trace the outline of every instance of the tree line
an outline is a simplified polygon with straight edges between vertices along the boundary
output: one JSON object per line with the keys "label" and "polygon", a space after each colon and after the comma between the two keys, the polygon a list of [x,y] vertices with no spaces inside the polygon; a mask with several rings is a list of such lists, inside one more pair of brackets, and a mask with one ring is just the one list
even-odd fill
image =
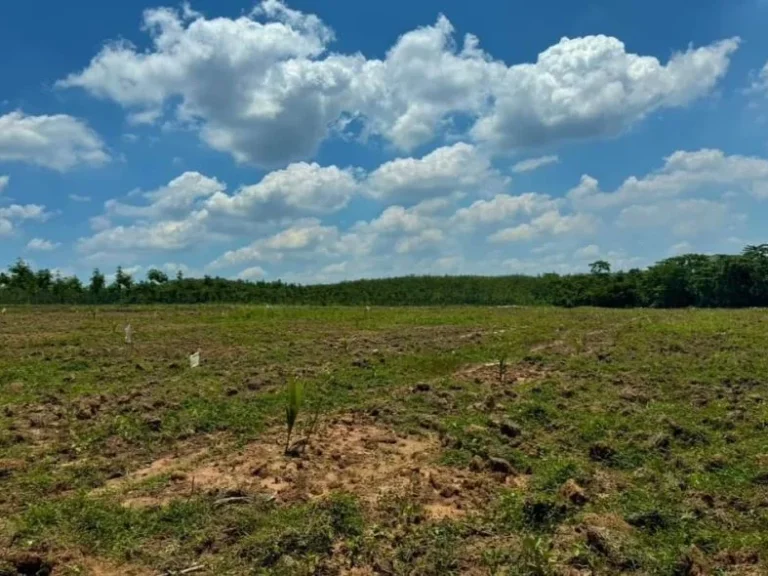
{"label": "tree line", "polygon": [[144,280],[138,281],[119,267],[110,283],[99,269],[94,270],[87,284],[73,276],[61,276],[46,269],[34,270],[20,258],[0,275],[0,304],[128,304],[175,303],[182,304],[223,302],[292,305],[533,305],[623,307],[735,307],[768,306],[768,244],[748,246],[738,255],[716,255],[688,254],[665,259],[645,269],[612,272],[609,263],[601,260],[591,263],[589,273],[562,275],[557,274],[493,276],[416,276],[348,281],[333,284],[301,285],[276,281],[253,282],[216,277],[186,278],[179,272],[173,279],[160,270],[151,269]]}

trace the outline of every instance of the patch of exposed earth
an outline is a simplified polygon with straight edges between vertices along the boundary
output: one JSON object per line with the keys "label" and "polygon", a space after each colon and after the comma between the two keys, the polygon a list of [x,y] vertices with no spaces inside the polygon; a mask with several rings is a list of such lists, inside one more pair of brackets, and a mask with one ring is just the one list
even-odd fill
{"label": "patch of exposed earth", "polygon": [[263,438],[231,453],[206,450],[162,458],[122,478],[111,480],[100,492],[113,491],[119,494],[125,507],[163,506],[175,499],[202,493],[216,495],[220,504],[266,497],[286,504],[323,498],[333,492],[348,492],[373,506],[383,497],[407,491],[416,496],[430,519],[456,518],[483,507],[499,479],[480,472],[443,467],[434,463],[440,448],[439,439],[433,436],[403,436],[368,419],[346,416],[322,426],[309,442],[299,442],[289,457],[284,454],[285,432],[276,430],[265,434]]}

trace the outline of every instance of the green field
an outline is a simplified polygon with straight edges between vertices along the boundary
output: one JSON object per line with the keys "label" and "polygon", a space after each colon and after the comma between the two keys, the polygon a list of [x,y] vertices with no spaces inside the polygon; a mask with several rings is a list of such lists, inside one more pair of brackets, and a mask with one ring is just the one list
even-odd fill
{"label": "green field", "polygon": [[[516,308],[294,308],[210,305],[197,307],[47,308],[10,307],[0,318],[0,574],[252,574],[693,575],[768,574],[768,310],[731,311]],[[287,387],[292,382],[303,384],[305,397],[288,456],[284,455]],[[190,369],[188,355],[199,349],[202,365]],[[133,344],[125,344],[124,326],[133,328]]]}

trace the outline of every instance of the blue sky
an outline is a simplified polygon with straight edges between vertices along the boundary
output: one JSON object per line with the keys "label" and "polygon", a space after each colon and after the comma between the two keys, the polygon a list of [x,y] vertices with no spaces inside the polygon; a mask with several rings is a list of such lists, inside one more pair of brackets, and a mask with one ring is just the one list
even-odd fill
{"label": "blue sky", "polygon": [[526,273],[583,271],[594,259],[605,258],[616,268],[642,267],[667,256],[688,252],[737,252],[746,243],[762,242],[768,210],[768,3],[764,0],[705,0],[695,5],[681,1],[590,1],[541,0],[535,3],[434,1],[409,2],[201,1],[186,5],[136,1],[110,3],[84,0],[41,6],[27,2],[10,3],[0,21],[0,51],[5,55],[0,92],[0,264],[19,258],[86,278],[95,266],[111,272],[119,263],[141,278],[151,266],[188,274],[314,282],[418,273]]}

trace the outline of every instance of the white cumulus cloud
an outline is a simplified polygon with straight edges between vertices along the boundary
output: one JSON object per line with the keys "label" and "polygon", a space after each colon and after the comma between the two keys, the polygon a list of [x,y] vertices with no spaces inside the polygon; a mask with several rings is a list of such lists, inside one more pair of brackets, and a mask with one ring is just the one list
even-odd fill
{"label": "white cumulus cloud", "polygon": [[613,192],[601,192],[597,180],[587,175],[583,176],[579,185],[568,192],[568,198],[580,209],[596,210],[636,203],[649,203],[698,191],[717,191],[721,194],[735,189],[739,189],[758,198],[768,196],[768,159],[737,155],[726,155],[723,151],[715,149],[703,149],[696,151],[677,151],[666,158],[662,168],[641,178],[630,176]]}
{"label": "white cumulus cloud", "polygon": [[404,32],[381,59],[329,51],[336,35],[319,17],[293,10],[277,0],[264,0],[250,13],[236,18],[208,18],[190,9],[155,8],[144,11],[144,27],[152,40],[147,51],[124,41],[110,42],[81,70],[56,83],[61,88],[81,87],[96,96],[113,100],[127,109],[132,122],[159,122],[170,116],[173,123],[195,128],[210,147],[231,154],[236,160],[270,167],[311,158],[328,135],[360,124],[359,137],[378,135],[405,152],[435,140],[458,124],[470,125],[473,138],[496,150],[521,149],[565,140],[617,135],[657,109],[682,106],[711,92],[726,72],[739,40],[734,38],[675,54],[664,64],[654,57],[629,53],[620,39],[604,36],[565,39],[543,51],[535,62],[506,64],[481,49],[478,38],[468,33],[459,43],[450,20],[440,15],[434,24]]}
{"label": "white cumulus cloud", "polygon": [[616,38],[599,35],[572,39],[566,38],[541,53],[535,64],[523,64],[510,67],[494,89],[495,102],[492,110],[478,121],[472,131],[476,138],[504,149],[541,145],[562,140],[616,135],[656,109],[681,106],[710,92],[727,71],[732,53],[738,48],[739,40],[735,38],[676,54],[665,64],[653,57],[628,53],[623,43]]}
{"label": "white cumulus cloud", "polygon": [[79,165],[97,166],[108,162],[110,158],[104,143],[99,136],[82,121],[67,115],[46,115],[36,116],[26,115],[19,110],[0,116],[0,161],[10,161],[30,163],[60,171],[65,171]]}
{"label": "white cumulus cloud", "polygon": [[257,266],[253,266],[245,269],[240,272],[237,276],[239,279],[251,281],[260,280],[264,278],[266,274],[263,268]]}
{"label": "white cumulus cloud", "polygon": [[33,238],[27,243],[26,248],[32,251],[51,251],[57,248],[62,244],[58,243],[55,243],[45,239],[39,238]]}
{"label": "white cumulus cloud", "polygon": [[220,190],[207,201],[206,206],[213,215],[218,214],[256,220],[271,220],[304,214],[320,214],[331,213],[343,208],[357,191],[359,185],[354,171],[350,169],[341,169],[335,166],[323,167],[315,163],[310,164],[304,162],[291,164],[287,168],[268,173],[259,183],[241,188],[231,196]]}
{"label": "white cumulus cloud", "polygon": [[552,210],[544,213],[528,222],[500,230],[489,236],[489,242],[496,243],[525,241],[546,235],[557,236],[577,234],[584,235],[592,233],[597,225],[597,219],[592,215],[583,213],[563,214],[556,210]]}
{"label": "white cumulus cloud", "polygon": [[455,193],[489,194],[501,188],[506,184],[506,180],[492,167],[489,159],[470,144],[460,142],[450,146],[439,148],[420,158],[399,158],[382,164],[369,175],[366,181],[367,192],[374,198],[416,203],[426,198],[449,195]]}

